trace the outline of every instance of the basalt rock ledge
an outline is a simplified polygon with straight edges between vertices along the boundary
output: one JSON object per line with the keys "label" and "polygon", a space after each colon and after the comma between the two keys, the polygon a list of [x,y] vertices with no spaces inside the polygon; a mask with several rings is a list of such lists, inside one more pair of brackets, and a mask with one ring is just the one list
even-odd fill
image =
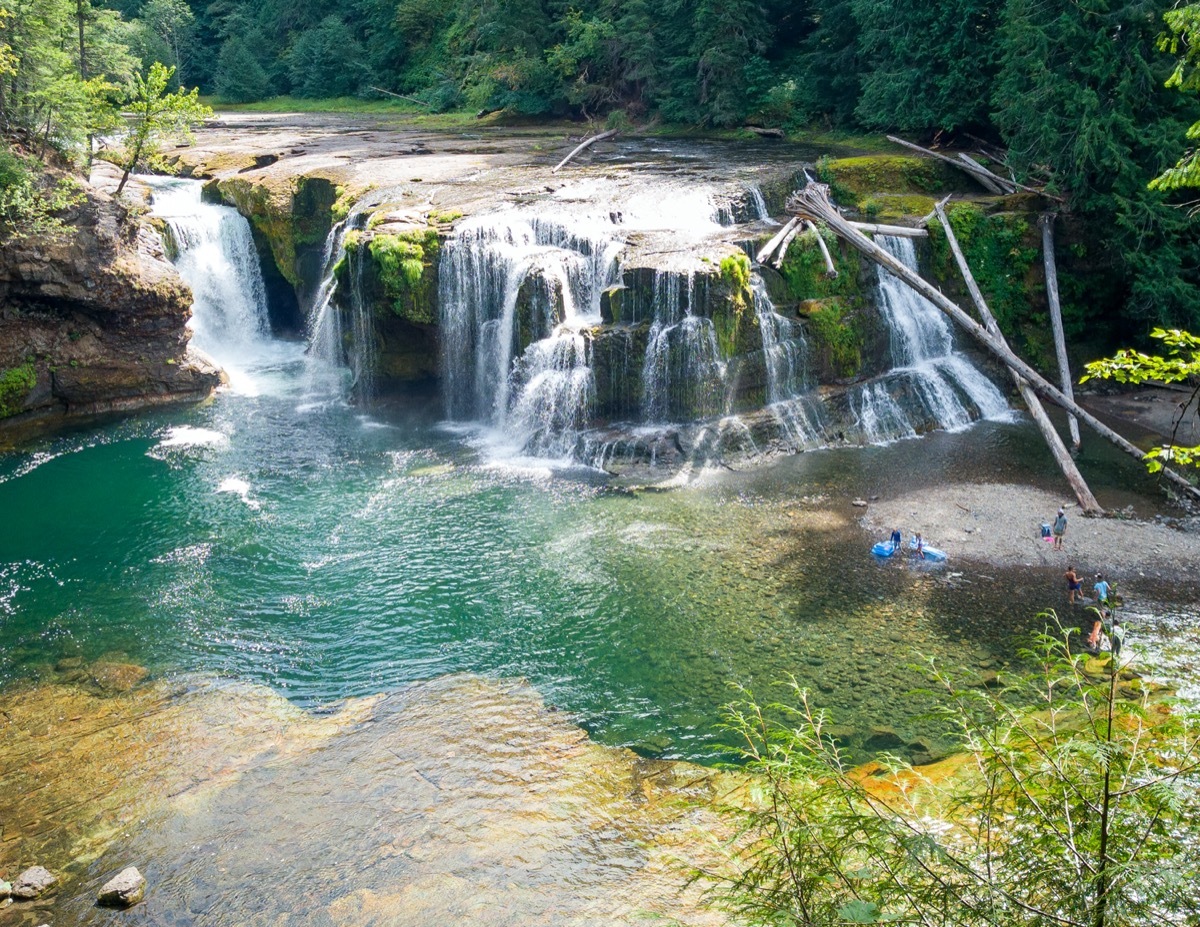
{"label": "basalt rock ledge", "polygon": [[144,220],[101,191],[86,186],[84,198],[64,217],[69,231],[58,238],[31,238],[5,242],[0,251],[0,440],[24,436],[64,420],[207,397],[220,382],[220,372],[211,361],[189,348],[187,322],[191,311],[192,295],[167,259],[158,233]]}

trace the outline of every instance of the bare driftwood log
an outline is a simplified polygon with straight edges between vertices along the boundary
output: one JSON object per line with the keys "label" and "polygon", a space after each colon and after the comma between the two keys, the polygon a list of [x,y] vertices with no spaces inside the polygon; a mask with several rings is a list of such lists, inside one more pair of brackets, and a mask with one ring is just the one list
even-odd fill
{"label": "bare driftwood log", "polygon": [[839,275],[830,253],[827,245],[817,226],[813,222],[809,221],[804,225],[813,232],[823,256],[826,266],[826,276],[832,279],[836,279]]}
{"label": "bare driftwood log", "polygon": [[900,226],[858,222],[850,222],[853,227],[864,233],[875,234],[897,237],[920,238],[928,237],[927,229],[916,227]]}
{"label": "bare driftwood log", "polygon": [[581,143],[556,165],[551,173],[556,173],[564,166],[579,154],[595,143],[599,141],[614,137],[618,134],[618,130],[612,129],[592,136]]}
{"label": "bare driftwood log", "polygon": [[[1073,400],[1073,386],[1066,349],[1058,287],[1053,228],[1055,215],[1047,213],[1038,218],[1041,228],[1046,287],[1062,390],[1067,397]],[[1080,434],[1077,419],[1073,416],[1067,416],[1073,447],[1080,448]]]}
{"label": "bare driftwood log", "polygon": [[784,130],[777,128],[765,128],[753,126],[744,126],[746,130],[760,137],[765,138],[782,139],[786,137]]}
{"label": "bare driftwood log", "polygon": [[761,248],[756,257],[756,261],[759,265],[766,263],[772,254],[779,248],[790,233],[797,229],[801,222],[800,218],[792,218],[780,228],[778,232]]}
{"label": "bare driftwood log", "polygon": [[[772,263],[775,268],[779,268],[785,259],[787,251],[791,243],[801,231],[801,224],[792,225],[791,231],[785,236],[776,253]],[[803,225],[808,225],[808,222]]]}
{"label": "bare driftwood log", "polygon": [[[919,292],[950,317],[975,340],[1028,382],[1037,395],[1054,403],[1080,419],[1097,433],[1140,462],[1146,461],[1146,454],[1074,402],[1013,353],[1006,343],[994,337],[955,303],[849,224],[829,199],[829,189],[827,185],[810,183],[802,190],[794,192],[788,200],[787,211],[807,219],[823,221],[854,248],[886,268]],[[1164,467],[1160,472],[1168,480],[1192,498],[1200,500],[1200,489],[1174,471]]]}
{"label": "bare driftwood log", "polygon": [[935,209],[925,216],[918,222],[918,226],[924,228],[928,226],[928,223],[938,216],[938,210],[946,205],[951,198],[952,194],[945,197],[935,205]]}
{"label": "bare driftwood log", "polygon": [[973,168],[973,174],[982,185],[991,192],[1002,195],[1015,192],[1015,187],[1011,184],[1002,185],[992,178],[992,173],[965,153],[959,153],[959,159]]}
{"label": "bare driftwood log", "polygon": [[428,109],[432,109],[432,104],[414,97],[392,92],[375,86],[370,86],[369,89],[376,92],[392,97],[414,103]]}
{"label": "bare driftwood log", "polygon": [[[1094,496],[1061,438],[1049,418],[1040,400],[1026,381],[1010,368],[1009,372],[1054,458],[1076,497],[1082,511],[1090,515],[1101,515],[1104,511]],[[977,284],[946,215],[943,204],[939,203],[935,209],[970,294],[989,333],[995,338],[1004,341],[1003,336]]]}
{"label": "bare driftwood log", "polygon": [[1017,186],[1012,182],[1000,177],[973,161],[968,162],[946,156],[894,136],[888,135],[887,140],[899,145],[935,158],[962,170],[974,178],[987,188],[993,185],[1000,188],[999,192],[1015,193]]}

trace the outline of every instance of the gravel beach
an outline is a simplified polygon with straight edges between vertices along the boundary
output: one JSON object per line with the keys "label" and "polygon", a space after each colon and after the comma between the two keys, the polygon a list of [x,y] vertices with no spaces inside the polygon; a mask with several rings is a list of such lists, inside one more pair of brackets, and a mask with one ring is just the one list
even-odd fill
{"label": "gravel beach", "polygon": [[[871,502],[860,522],[883,540],[894,526],[899,526],[907,542],[912,533],[920,530],[929,545],[946,550],[948,557],[1011,567],[1077,567],[1088,579],[1094,571],[1148,576],[1191,584],[1200,581],[1200,530],[1182,531],[1160,523],[1111,518],[1084,518],[1073,502],[1039,489],[1010,484],[987,483],[983,484],[948,484]],[[1052,522],[1059,505],[1064,505],[1069,520],[1062,552],[1040,538],[1040,525]]]}

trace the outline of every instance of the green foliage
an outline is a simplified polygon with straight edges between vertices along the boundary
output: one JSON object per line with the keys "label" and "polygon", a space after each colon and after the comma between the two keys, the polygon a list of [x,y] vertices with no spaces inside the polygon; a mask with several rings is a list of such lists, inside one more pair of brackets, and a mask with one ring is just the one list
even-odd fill
{"label": "green foliage", "polygon": [[812,927],[868,923],[922,924],[943,927],[1130,927],[1191,924],[1195,913],[1193,877],[1200,860],[1200,716],[1186,706],[1154,703],[1147,688],[1106,662],[1071,655],[1060,634],[1038,635],[1023,657],[1035,670],[1005,679],[1003,692],[962,687],[929,664],[948,726],[957,732],[965,759],[957,773],[921,774],[890,759],[877,777],[853,771],[830,731],[830,720],[792,680],[789,703],[759,707],[747,692],[728,710],[727,728],[740,740],[744,765],[753,778],[750,792],[728,810],[741,824],[725,868],[699,872],[714,901],[744,924]]}
{"label": "green foliage", "polygon": [[[1186,92],[1200,92],[1200,3],[1191,3],[1166,11],[1163,16],[1169,31],[1159,39],[1159,49],[1177,57],[1176,67],[1164,85]],[[1200,156],[1194,148],[1173,167],[1167,169],[1149,184],[1152,189],[1169,190],[1200,186]],[[1200,141],[1200,121],[1196,121],[1186,130],[1189,141]]]}
{"label": "green foliage", "polygon": [[[1030,225],[1023,217],[1011,214],[988,215],[975,204],[961,202],[949,204],[946,213],[973,274],[1005,336],[1012,336],[1020,322],[1030,319],[1028,273],[1041,253],[1035,242],[1030,240]],[[943,279],[951,279],[957,272],[957,265],[939,223],[930,222],[929,230],[935,272]]]}
{"label": "green foliage", "polygon": [[394,313],[412,323],[433,324],[437,321],[434,298],[436,289],[436,260],[439,249],[439,241],[436,229],[431,228],[388,234],[376,234],[369,241],[367,249],[378,270],[378,275],[386,297],[391,300]]}
{"label": "green foliage", "polygon": [[229,39],[222,45],[219,56],[214,87],[218,95],[225,101],[244,103],[263,99],[270,94],[270,81],[261,64],[242,40],[236,36]]}
{"label": "green foliage", "polygon": [[315,27],[300,34],[287,55],[287,59],[293,92],[299,96],[313,98],[349,95],[358,90],[365,76],[363,65],[363,50],[350,29],[338,16],[331,15],[326,17]]}
{"label": "green foliage", "polygon": [[719,270],[721,278],[733,291],[740,293],[748,288],[750,280],[751,268],[749,259],[746,254],[739,252],[721,259]]}
{"label": "green foliage", "polygon": [[22,402],[36,384],[36,371],[31,358],[23,364],[0,372],[0,419],[12,416],[20,412]]}
{"label": "green foliage", "polygon": [[886,0],[852,0],[852,9],[860,30],[859,53],[872,64],[864,76],[855,115],[866,126],[916,131],[978,127],[987,123],[991,85],[991,60],[997,52],[992,33],[996,29],[995,3],[990,0],[957,0],[953,2],[899,4]]}
{"label": "green foliage", "polygon": [[121,151],[108,151],[105,156],[124,171],[116,192],[121,193],[132,171],[142,165],[165,172],[170,167],[161,158],[161,143],[168,137],[190,138],[191,128],[212,116],[212,110],[198,101],[198,89],[169,92],[175,70],[155,61],[145,75],[136,75],[129,102],[130,116],[129,134]]}
{"label": "green foliage", "polygon": [[1174,422],[1172,440],[1166,445],[1148,451],[1147,467],[1152,472],[1161,471],[1164,462],[1200,466],[1200,446],[1192,447],[1178,446],[1173,437],[1191,409],[1200,409],[1200,337],[1178,329],[1172,330],[1155,329],[1151,335],[1167,348],[1165,356],[1148,354],[1125,348],[1112,357],[1088,363],[1082,383],[1094,377],[1130,384],[1151,382],[1196,384],[1189,398],[1179,406]]}
{"label": "green foliage", "polygon": [[80,183],[70,176],[56,176],[46,171],[38,159],[20,157],[5,146],[0,146],[0,243],[9,243],[36,238],[43,241],[65,237],[71,230],[63,221],[61,213],[83,200]]}

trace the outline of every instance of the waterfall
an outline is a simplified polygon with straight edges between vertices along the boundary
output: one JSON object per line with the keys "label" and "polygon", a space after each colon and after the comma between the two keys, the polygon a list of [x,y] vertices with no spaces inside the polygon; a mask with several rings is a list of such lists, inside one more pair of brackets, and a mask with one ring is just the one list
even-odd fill
{"label": "waterfall", "polygon": [[[1008,405],[999,389],[954,348],[953,331],[944,316],[933,304],[882,267],[877,267],[878,306],[889,331],[892,371],[881,381],[862,386],[851,400],[864,440],[871,443],[912,435],[931,427],[953,430],[964,428],[977,418],[999,418],[1008,414]],[[917,270],[915,248],[910,238],[880,236],[877,243],[907,267]]]}
{"label": "waterfall", "polygon": [[589,347],[582,328],[599,323],[601,292],[615,281],[621,241],[599,224],[569,224],[558,218],[509,211],[464,222],[445,246],[439,269],[439,301],[441,309],[444,380],[448,411],[453,419],[479,421],[508,433],[519,445],[534,441],[533,451],[546,448],[548,435],[555,434],[552,445],[574,440],[558,432],[583,422],[591,399]]}
{"label": "waterfall", "polygon": [[653,288],[653,315],[643,367],[643,419],[647,422],[687,421],[710,417],[725,411],[725,386],[726,366],[721,355],[712,321],[696,314],[696,278],[693,272],[662,271],[655,274]]}
{"label": "waterfall", "polygon": [[259,362],[271,344],[265,287],[257,253],[248,221],[231,207],[203,202],[201,181],[147,177],[142,179],[152,190],[153,214],[164,220],[169,229],[169,244],[178,271],[193,292],[193,310],[189,326],[193,333],[192,344],[209,355],[228,372],[234,388],[249,389],[244,369]]}

